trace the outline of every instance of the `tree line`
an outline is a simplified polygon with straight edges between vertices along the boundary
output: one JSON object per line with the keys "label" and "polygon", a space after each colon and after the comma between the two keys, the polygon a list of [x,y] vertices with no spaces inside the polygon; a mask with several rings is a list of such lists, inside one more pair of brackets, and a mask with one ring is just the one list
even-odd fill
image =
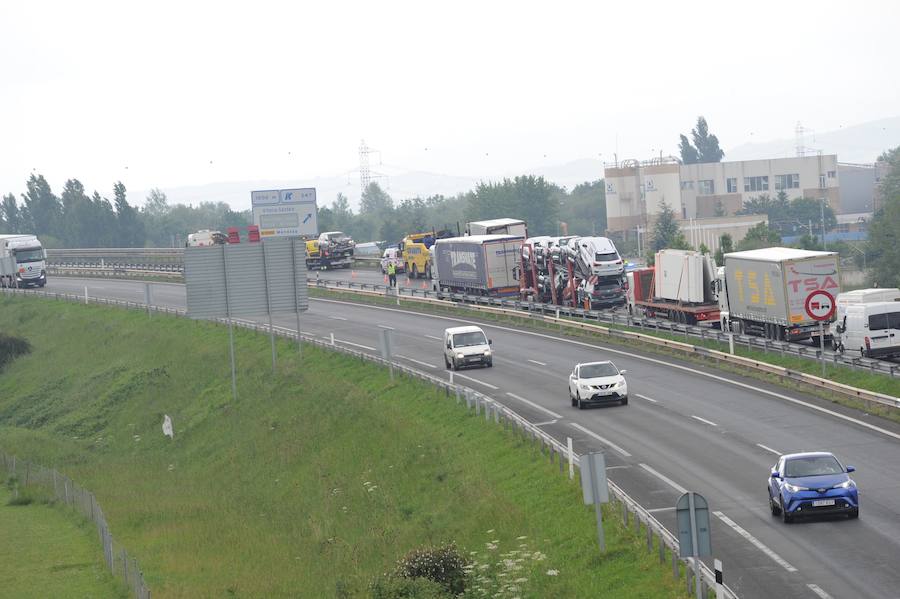
{"label": "tree line", "polygon": [[170,205],[164,193],[156,189],[150,192],[143,207],[138,210],[128,202],[126,186],[120,182],[115,182],[111,200],[96,191],[89,195],[80,180],[68,179],[58,197],[43,176],[32,174],[26,183],[26,192],[21,195],[21,202],[11,193],[4,196],[0,202],[0,233],[14,234],[38,234],[46,248],[128,247],[170,247],[183,245],[188,234],[201,229],[221,229],[250,224],[250,212],[234,212],[224,202],[204,202],[196,207],[180,204]]}

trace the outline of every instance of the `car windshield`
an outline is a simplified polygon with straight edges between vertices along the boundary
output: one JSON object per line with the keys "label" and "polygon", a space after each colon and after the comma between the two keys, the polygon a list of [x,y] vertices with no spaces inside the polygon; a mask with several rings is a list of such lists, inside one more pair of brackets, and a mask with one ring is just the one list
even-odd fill
{"label": "car windshield", "polygon": [[614,376],[619,374],[618,369],[611,363],[600,363],[598,364],[590,364],[581,366],[580,373],[580,378],[584,379],[601,377]]}
{"label": "car windshield", "polygon": [[475,331],[473,332],[459,333],[453,335],[453,343],[454,347],[461,347],[481,345],[486,345],[487,341],[483,332],[479,331]]}
{"label": "car windshield", "polygon": [[28,249],[16,250],[15,253],[16,261],[19,263],[34,262],[43,260],[43,251],[39,247],[34,249]]}
{"label": "car windshield", "polygon": [[595,260],[599,262],[613,261],[618,260],[618,256],[615,252],[609,253],[602,253],[598,252],[595,256]]}
{"label": "car windshield", "polygon": [[790,478],[829,475],[842,473],[843,469],[834,456],[811,456],[809,457],[794,458],[787,461],[785,465],[785,476]]}

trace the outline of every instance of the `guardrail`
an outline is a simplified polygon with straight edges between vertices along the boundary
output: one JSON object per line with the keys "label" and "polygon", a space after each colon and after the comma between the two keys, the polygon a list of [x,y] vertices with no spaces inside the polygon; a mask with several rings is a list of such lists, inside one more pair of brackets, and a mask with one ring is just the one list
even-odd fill
{"label": "guardrail", "polygon": [[[727,344],[730,340],[729,334],[711,327],[675,323],[664,319],[646,318],[612,310],[589,310],[514,299],[439,292],[409,288],[399,288],[399,293],[404,296],[447,298],[458,302],[490,305],[543,314],[550,314],[644,329],[656,330],[674,335],[683,335],[685,339],[696,338]],[[94,264],[48,265],[49,274],[77,274],[93,276],[123,277],[129,274],[141,276],[162,276],[176,279],[182,275],[181,269],[173,270],[164,265]],[[789,355],[811,360],[820,361],[823,354],[819,348],[799,343],[773,340],[748,335],[732,334],[735,344],[766,353]],[[900,363],[844,354],[826,350],[824,355],[827,362],[856,370],[893,377],[900,376]],[[323,280],[327,284],[350,289],[370,289],[384,293],[387,289],[387,285],[335,280]],[[371,264],[376,258],[363,258]],[[316,281],[320,280],[320,274],[316,272]]]}
{"label": "guardrail", "polygon": [[[569,452],[568,446],[502,403],[475,390],[438,377],[430,373],[368,353],[321,340],[284,327],[273,326],[272,331],[278,336],[307,343],[331,351],[335,351],[392,369],[400,374],[426,381],[444,391],[446,396],[461,405],[464,401],[468,410],[503,427],[514,435],[518,435],[531,444],[533,453],[545,454],[551,463],[558,462],[560,474],[566,475],[564,460],[567,456],[573,466],[581,467],[580,456]],[[642,524],[645,532],[647,552],[652,551],[655,537],[661,564],[666,561],[666,548],[669,549],[673,576],[680,579],[679,563],[684,564],[685,582],[688,593],[693,593],[693,558],[679,558],[679,540],[645,508],[612,481],[608,480],[610,495],[620,506],[624,525],[634,525],[635,534],[640,536]],[[44,291],[8,289],[1,289],[6,293],[38,296],[78,303],[86,302],[155,312],[181,317],[187,317],[186,310],[155,306],[130,301],[88,297]],[[715,573],[701,560],[699,564],[703,597],[707,597],[717,586]],[[270,333],[269,327],[252,321],[233,319],[234,325],[262,333]],[[727,599],[738,599],[738,595],[726,585],[722,585],[723,597]],[[227,319],[216,319],[218,324],[227,324]]]}
{"label": "guardrail", "polygon": [[[850,386],[761,361],[686,343],[630,331],[562,318],[534,312],[524,313],[520,310],[513,310],[499,307],[464,304],[467,308],[473,311],[552,323],[561,328],[576,329],[667,348],[687,354],[691,354],[787,378],[819,389],[823,389],[846,396],[894,408],[900,408],[900,399],[892,396]],[[323,284],[320,280],[317,287],[339,291],[384,297],[395,297],[399,300],[409,301],[446,307],[455,307],[459,305],[450,300],[433,298],[384,294],[375,290],[369,291],[352,289],[347,287]]]}
{"label": "guardrail", "polygon": [[103,549],[104,561],[112,574],[123,579],[134,597],[141,599],[151,599],[151,592],[147,587],[138,562],[118,543],[113,538],[101,507],[93,493],[81,487],[69,478],[54,469],[48,469],[40,465],[24,461],[0,451],[0,455],[9,477],[15,477],[15,485],[39,485],[49,490],[53,495],[54,499],[75,510],[95,525]]}

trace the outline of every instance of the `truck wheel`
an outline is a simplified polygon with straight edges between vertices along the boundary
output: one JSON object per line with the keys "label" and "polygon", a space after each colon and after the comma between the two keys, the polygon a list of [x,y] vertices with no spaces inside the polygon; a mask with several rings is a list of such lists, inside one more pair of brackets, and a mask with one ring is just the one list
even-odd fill
{"label": "truck wheel", "polygon": [[418,269],[416,264],[412,264],[412,278],[419,278],[419,276]]}
{"label": "truck wheel", "polygon": [[446,356],[445,354],[444,357],[445,368],[450,368],[451,366],[449,361]]}

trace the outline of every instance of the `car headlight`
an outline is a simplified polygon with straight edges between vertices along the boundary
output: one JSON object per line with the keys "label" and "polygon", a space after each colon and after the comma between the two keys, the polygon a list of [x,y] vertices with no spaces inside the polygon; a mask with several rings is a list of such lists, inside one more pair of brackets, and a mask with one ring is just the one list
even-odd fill
{"label": "car headlight", "polygon": [[789,483],[785,483],[785,487],[789,492],[794,493],[801,491],[810,490],[806,487],[805,487],[794,485]]}
{"label": "car headlight", "polygon": [[491,350],[485,350],[484,353],[485,356],[491,356]]}
{"label": "car headlight", "polygon": [[579,385],[581,389],[587,391],[591,389],[590,385],[582,383]]}
{"label": "car headlight", "polygon": [[848,479],[847,481],[834,485],[833,488],[836,489],[840,488],[847,489],[854,487],[855,487],[855,485],[854,481]]}
{"label": "car headlight", "polygon": [[617,388],[621,388],[626,386],[626,382],[624,379],[617,382],[616,385]]}
{"label": "car headlight", "polygon": [[461,359],[465,357],[463,353],[457,353],[456,356],[456,358]]}

